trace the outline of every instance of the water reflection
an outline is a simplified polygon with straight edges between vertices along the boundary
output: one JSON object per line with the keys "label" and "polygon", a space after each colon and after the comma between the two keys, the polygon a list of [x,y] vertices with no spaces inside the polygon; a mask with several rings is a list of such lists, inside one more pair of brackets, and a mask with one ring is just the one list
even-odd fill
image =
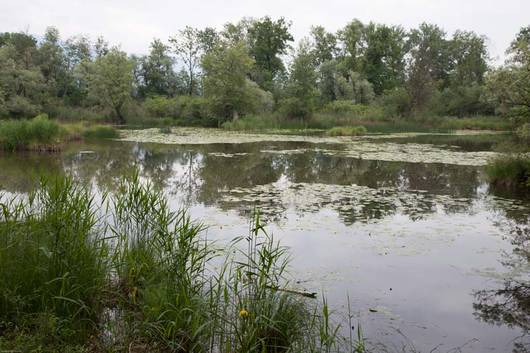
{"label": "water reflection", "polygon": [[511,252],[503,252],[502,263],[509,274],[502,282],[500,288],[474,291],[475,300],[473,307],[477,318],[491,324],[500,325],[505,325],[511,328],[521,329],[522,335],[514,340],[513,353],[530,352],[530,228],[527,215],[525,223],[519,215],[507,225],[508,231],[513,248]]}

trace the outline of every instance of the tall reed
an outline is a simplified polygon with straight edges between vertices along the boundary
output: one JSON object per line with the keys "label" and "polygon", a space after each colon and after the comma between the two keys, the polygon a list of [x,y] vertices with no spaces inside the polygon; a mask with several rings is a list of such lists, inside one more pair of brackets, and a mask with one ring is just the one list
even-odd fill
{"label": "tall reed", "polygon": [[52,181],[42,181],[38,190],[26,199],[2,200],[0,204],[2,211],[0,225],[0,320],[18,325],[38,323],[38,319],[44,317],[46,321],[54,323],[49,336],[68,341],[83,341],[96,329],[101,306],[101,302],[108,272],[108,248],[100,237],[97,224],[97,216],[94,210],[94,199],[88,190],[76,184],[69,178],[59,178]]}

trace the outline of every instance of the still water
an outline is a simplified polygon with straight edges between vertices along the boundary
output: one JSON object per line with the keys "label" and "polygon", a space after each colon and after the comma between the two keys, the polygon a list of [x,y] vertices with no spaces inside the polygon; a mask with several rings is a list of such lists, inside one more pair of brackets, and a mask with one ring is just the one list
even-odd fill
{"label": "still water", "polygon": [[69,174],[101,191],[113,190],[121,176],[136,167],[143,177],[164,190],[174,208],[187,207],[191,215],[208,226],[207,236],[222,243],[247,233],[250,214],[255,207],[259,208],[269,232],[291,249],[292,259],[290,273],[297,288],[326,295],[339,318],[347,315],[347,297],[353,311],[355,326],[359,323],[372,344],[390,351],[400,351],[404,348],[424,352],[527,352],[530,348],[529,228],[530,202],[507,195],[495,195],[488,187],[483,168],[488,159],[495,156],[491,149],[503,136],[396,135],[374,138],[339,138],[248,136],[196,136],[191,130],[164,135],[131,132],[124,141],[93,144],[73,144],[60,154],[0,154],[0,189],[9,194],[25,193],[33,187],[39,175]]}

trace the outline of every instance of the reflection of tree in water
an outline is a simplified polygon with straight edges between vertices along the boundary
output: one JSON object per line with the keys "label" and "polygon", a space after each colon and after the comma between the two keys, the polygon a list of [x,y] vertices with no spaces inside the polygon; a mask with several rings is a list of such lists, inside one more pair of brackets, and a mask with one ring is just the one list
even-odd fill
{"label": "reflection of tree in water", "polygon": [[510,224],[513,249],[512,253],[503,253],[502,263],[513,275],[509,278],[505,279],[501,288],[490,290],[482,290],[474,292],[475,300],[473,307],[477,318],[489,323],[499,325],[505,325],[509,327],[521,329],[522,333],[514,342],[513,352],[519,353],[530,352],[530,241],[530,228],[528,223],[511,222]]}
{"label": "reflection of tree in water", "polygon": [[[218,202],[233,188],[248,188],[275,183],[281,177],[292,183],[297,183],[344,186],[357,185],[378,190],[377,197],[360,198],[347,194],[334,193],[333,197],[321,201],[315,200],[310,209],[298,208],[299,213],[314,212],[323,207],[335,209],[346,224],[369,219],[378,219],[391,214],[402,213],[414,220],[420,219],[440,209],[448,213],[467,212],[471,207],[479,186],[478,169],[474,167],[432,164],[374,161],[331,155],[318,150],[305,150],[300,153],[261,153],[262,150],[285,150],[316,146],[299,143],[281,143],[275,142],[240,144],[191,145],[169,145],[114,142],[76,147],[94,151],[94,154],[81,155],[75,149],[52,158],[50,164],[43,162],[46,158],[38,155],[29,167],[27,163],[9,163],[24,166],[24,172],[13,167],[6,167],[14,176],[5,179],[14,186],[21,183],[15,177],[27,174],[29,170],[39,170],[38,164],[54,165],[61,173],[65,168],[79,179],[96,185],[103,190],[110,191],[115,188],[120,177],[128,173],[136,166],[140,169],[141,175],[189,205],[198,202],[208,205],[216,205],[222,209],[236,209],[244,215],[256,205],[269,209],[274,218],[283,218],[288,205],[251,202],[244,201],[227,204]],[[396,191],[407,193],[412,199],[407,199],[408,205],[400,208],[399,201],[395,202]],[[462,199],[457,202],[442,202],[431,197],[422,197],[426,194],[448,196]],[[392,200],[384,199],[385,193],[381,188],[393,189]],[[424,194],[414,194],[416,190],[425,190]]]}

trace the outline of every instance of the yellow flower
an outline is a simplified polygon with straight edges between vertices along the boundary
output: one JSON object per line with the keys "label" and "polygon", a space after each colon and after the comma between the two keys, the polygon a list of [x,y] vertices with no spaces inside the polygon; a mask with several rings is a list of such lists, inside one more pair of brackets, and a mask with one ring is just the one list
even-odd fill
{"label": "yellow flower", "polygon": [[239,312],[239,316],[242,318],[245,318],[249,316],[249,312],[247,310],[243,309],[242,308]]}

